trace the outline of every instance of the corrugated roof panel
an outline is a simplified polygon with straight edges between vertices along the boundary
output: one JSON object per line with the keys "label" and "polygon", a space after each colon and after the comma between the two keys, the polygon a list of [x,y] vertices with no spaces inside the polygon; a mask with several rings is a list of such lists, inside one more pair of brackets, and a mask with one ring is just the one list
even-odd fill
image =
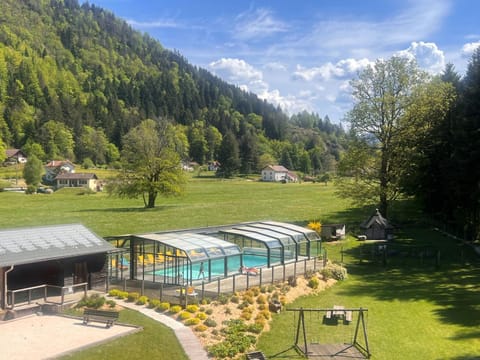
{"label": "corrugated roof panel", "polygon": [[5,266],[25,264],[50,260],[55,259],[72,257],[111,251],[114,247],[82,225],[78,224],[71,225],[61,225],[14,229],[0,230],[0,266]]}

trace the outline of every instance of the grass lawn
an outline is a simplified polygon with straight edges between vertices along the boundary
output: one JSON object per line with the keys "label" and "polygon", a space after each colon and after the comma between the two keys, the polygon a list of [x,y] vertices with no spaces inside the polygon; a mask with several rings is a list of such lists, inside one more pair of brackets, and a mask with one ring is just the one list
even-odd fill
{"label": "grass lawn", "polygon": [[[326,245],[329,258],[340,261],[343,248],[343,259],[349,271],[349,278],[318,296],[302,298],[290,306],[319,307],[330,307],[336,304],[352,307],[365,307],[369,309],[368,332],[373,359],[449,359],[462,360],[479,358],[480,350],[480,277],[478,259],[469,257],[469,250],[465,248],[463,256],[452,256],[461,252],[459,244],[427,228],[413,228],[404,225],[398,240],[404,243],[430,243],[442,249],[440,267],[436,270],[431,263],[423,265],[413,261],[403,264],[392,261],[385,269],[381,264],[359,261],[359,242],[352,238],[342,243]],[[348,200],[335,196],[333,185],[307,183],[297,184],[273,184],[242,180],[221,180],[209,178],[193,178],[189,181],[186,194],[177,198],[159,198],[155,209],[144,210],[142,200],[112,198],[102,192],[92,195],[79,195],[78,190],[65,189],[50,195],[27,195],[20,193],[0,193],[0,228],[9,228],[53,224],[81,223],[101,236],[195,227],[268,219],[297,223],[303,225],[312,220],[319,220],[323,223],[345,223],[350,231],[370,214],[374,208],[352,208]],[[176,341],[170,337],[166,346],[163,339],[173,335],[166,329],[139,314],[127,312],[124,316],[131,316],[133,323],[142,325],[147,330],[99,347],[78,355],[82,358],[162,358],[165,349]],[[293,315],[288,311],[274,317],[272,330],[261,337],[258,348],[271,356],[289,348],[293,343]],[[397,202],[390,212],[395,220],[407,225],[424,218],[408,201]],[[293,351],[276,356],[280,359],[299,358]],[[168,359],[183,359],[182,354]]]}
{"label": "grass lawn", "polygon": [[[440,235],[436,232],[423,229],[406,229],[397,241],[401,242],[418,237],[420,243],[427,240],[451,252],[445,261],[440,261],[440,267],[436,270],[433,261],[423,264],[417,259],[408,259],[408,266],[396,264],[394,260],[386,266],[365,262],[359,263],[358,254],[359,242],[351,238],[345,242],[329,245],[325,245],[330,256],[340,261],[340,248],[344,249],[344,261],[349,271],[349,276],[347,280],[338,284],[317,296],[303,297],[287,307],[294,308],[331,308],[334,304],[352,308],[364,307],[368,309],[367,322],[369,346],[373,359],[456,359],[460,360],[477,359],[480,353],[480,295],[478,285],[480,279],[479,262],[471,253],[462,257],[453,255],[460,254],[460,246],[451,239]],[[261,336],[258,347],[272,358],[297,359],[301,358],[293,349],[279,354],[294,345],[295,325],[294,313],[288,311],[274,317],[271,331]],[[349,342],[353,335],[355,324],[332,326],[322,325],[322,314],[306,314],[307,332],[315,342],[326,343]]]}
{"label": "grass lawn", "polygon": [[188,358],[180,344],[179,344],[173,331],[156,321],[145,316],[139,312],[127,309],[125,309],[120,312],[119,322],[141,326],[143,330],[134,334],[117,339],[103,345],[87,349],[61,358],[62,359],[73,359],[77,360],[90,359],[156,359],[187,360]]}

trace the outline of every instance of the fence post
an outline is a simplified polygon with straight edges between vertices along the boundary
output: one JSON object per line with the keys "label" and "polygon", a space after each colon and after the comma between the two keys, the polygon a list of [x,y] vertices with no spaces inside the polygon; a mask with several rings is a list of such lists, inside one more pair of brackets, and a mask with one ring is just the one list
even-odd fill
{"label": "fence post", "polygon": [[275,280],[274,276],[274,272],[275,266],[272,266],[271,270],[272,269],[271,283],[273,284]]}
{"label": "fence post", "polygon": [[283,282],[287,281],[286,280],[286,269],[284,264],[283,266]]}
{"label": "fence post", "polygon": [[237,292],[236,291],[236,276],[234,273],[232,280],[232,285],[233,293]]}
{"label": "fence post", "polygon": [[219,277],[217,280],[217,297],[221,296],[220,295],[220,286],[221,288],[220,279]]}
{"label": "fence post", "polygon": [[142,279],[141,284],[141,296],[145,295],[144,294],[145,281],[146,280]]}
{"label": "fence post", "polygon": [[249,274],[247,271],[246,278],[246,288],[248,291],[249,287]]}
{"label": "fence post", "polygon": [[304,275],[307,271],[307,259],[305,259],[304,262]]}
{"label": "fence post", "polygon": [[160,283],[159,300],[162,301],[163,301],[163,283]]}
{"label": "fence post", "polygon": [[262,284],[262,274],[263,268],[260,268],[260,275],[259,273],[260,277],[259,285],[261,288]]}

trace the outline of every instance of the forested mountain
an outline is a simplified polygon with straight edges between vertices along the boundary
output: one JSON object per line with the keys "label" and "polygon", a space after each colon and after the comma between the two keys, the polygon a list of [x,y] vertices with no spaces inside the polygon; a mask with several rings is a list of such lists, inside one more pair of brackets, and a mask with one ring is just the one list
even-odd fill
{"label": "forested mountain", "polygon": [[201,164],[218,158],[223,136],[230,132],[239,149],[239,172],[255,172],[268,162],[280,162],[292,169],[310,173],[332,170],[342,148],[343,129],[314,114],[298,114],[290,119],[278,108],[235,86],[228,84],[205,70],[191,65],[180,53],[164,49],[158,41],[133,29],[124,21],[117,18],[111,13],[88,3],[80,5],[77,0],[1,0],[0,5],[0,140],[7,147],[19,148],[44,160],[67,158],[79,162],[90,161],[98,165],[116,162],[118,158],[123,136],[144,119],[166,119],[176,124],[188,141],[188,158]]}

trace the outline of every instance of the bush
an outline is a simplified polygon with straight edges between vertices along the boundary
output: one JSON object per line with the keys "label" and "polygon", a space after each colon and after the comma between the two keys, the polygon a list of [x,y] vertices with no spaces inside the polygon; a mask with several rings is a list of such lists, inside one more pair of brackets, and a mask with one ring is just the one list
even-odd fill
{"label": "bush", "polygon": [[158,310],[161,311],[166,311],[170,309],[170,303],[166,302],[161,302],[157,307]]}
{"label": "bush", "polygon": [[200,319],[201,320],[206,320],[208,318],[207,314],[204,313],[204,312],[200,312],[196,314],[196,317]]}
{"label": "bush", "polygon": [[210,318],[208,318],[204,321],[204,325],[206,325],[208,327],[216,327],[217,325],[216,321]]}
{"label": "bush", "polygon": [[129,292],[127,296],[127,300],[130,302],[135,302],[139,299],[140,295],[138,292]]}
{"label": "bush", "polygon": [[229,298],[228,296],[224,294],[220,294],[220,296],[218,298],[218,302],[223,305],[225,305],[229,302]]}
{"label": "bush", "polygon": [[315,276],[311,278],[310,278],[308,282],[308,286],[313,289],[317,289],[320,283],[319,279]]}
{"label": "bush", "polygon": [[161,303],[160,300],[156,299],[149,299],[148,304],[148,308],[155,309],[153,308],[157,308],[159,307]]}
{"label": "bush", "polygon": [[204,324],[200,324],[198,325],[193,329],[197,332],[203,332],[207,330],[207,326],[204,325]]}
{"label": "bush", "polygon": [[238,295],[233,295],[230,299],[231,302],[237,304],[239,303],[240,299]]}
{"label": "bush", "polygon": [[106,299],[98,294],[93,294],[90,296],[85,296],[78,302],[76,306],[77,308],[82,307],[94,308],[97,309],[101,307],[105,304]]}
{"label": "bush", "polygon": [[288,285],[292,287],[296,287],[297,285],[297,281],[296,277],[292,275],[288,277]]}
{"label": "bush", "polygon": [[213,311],[212,309],[208,309],[204,312],[208,315],[210,315],[214,312]]}
{"label": "bush", "polygon": [[127,299],[129,295],[128,292],[124,291],[119,291],[117,297],[119,299]]}
{"label": "bush", "polygon": [[200,319],[193,317],[192,318],[188,318],[185,322],[184,324],[187,326],[198,325],[200,324]]}
{"label": "bush", "polygon": [[181,311],[178,316],[181,321],[186,320],[192,318],[192,314],[190,312],[186,311]]}
{"label": "bush", "polygon": [[267,303],[267,299],[265,295],[259,295],[257,298],[256,302],[258,303],[256,304],[263,304]]}
{"label": "bush", "polygon": [[117,297],[120,291],[119,289],[111,289],[110,291],[109,289],[108,295],[113,297]]}
{"label": "bush", "polygon": [[264,324],[261,323],[256,321],[254,324],[250,324],[247,329],[247,331],[256,334],[260,334],[264,328]]}
{"label": "bush", "polygon": [[187,311],[191,313],[194,313],[198,311],[199,309],[199,307],[197,305],[193,304],[189,305],[187,305],[186,310]]}
{"label": "bush", "polygon": [[181,310],[182,312],[182,307],[179,305],[174,305],[169,308],[169,312],[173,314],[176,314],[180,312]]}
{"label": "bush", "polygon": [[149,300],[147,296],[141,296],[137,299],[136,304],[139,305],[145,305],[148,301]]}
{"label": "bush", "polygon": [[110,308],[115,308],[116,304],[116,302],[115,301],[110,299],[111,300],[107,300],[106,303]]}
{"label": "bush", "polygon": [[347,277],[347,269],[342,266],[338,264],[330,263],[328,263],[325,268],[322,269],[321,273],[325,280],[326,279],[345,280]]}
{"label": "bush", "polygon": [[254,304],[254,299],[253,295],[247,294],[245,294],[243,298],[244,302],[247,302],[249,304]]}

